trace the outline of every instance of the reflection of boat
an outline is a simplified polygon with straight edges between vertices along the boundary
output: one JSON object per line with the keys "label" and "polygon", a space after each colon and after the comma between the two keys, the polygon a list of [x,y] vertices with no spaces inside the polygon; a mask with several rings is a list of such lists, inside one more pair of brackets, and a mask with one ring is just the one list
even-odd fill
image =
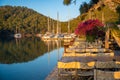
{"label": "reflection of boat", "polygon": [[15,36],[13,37],[17,38],[21,38],[22,37],[21,33],[17,33],[13,35]]}
{"label": "reflection of boat", "polygon": [[62,34],[57,34],[52,38],[57,39],[63,39],[64,37],[64,35]]}

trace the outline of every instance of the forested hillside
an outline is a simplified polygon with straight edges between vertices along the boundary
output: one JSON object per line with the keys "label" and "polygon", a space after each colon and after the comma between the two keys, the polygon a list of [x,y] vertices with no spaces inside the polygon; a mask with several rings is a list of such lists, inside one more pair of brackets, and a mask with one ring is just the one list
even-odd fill
{"label": "forested hillside", "polygon": [[[3,30],[9,30],[15,33],[16,29],[18,33],[20,31],[22,33],[32,33],[30,34],[39,33],[43,33],[47,31],[47,26],[48,26],[47,22],[48,24],[48,18],[45,16],[31,9],[26,8],[28,7],[13,6],[15,7],[11,6],[1,6],[0,9],[0,28],[1,32]],[[56,26],[56,21],[52,19],[49,20],[51,23],[50,27],[51,26],[53,25],[52,23],[54,23],[55,28]]]}
{"label": "forested hillside", "polygon": [[[0,32],[4,30],[9,30],[9,32],[15,33],[16,31],[24,34],[28,34],[45,33],[47,31],[48,23],[48,18],[45,16],[31,9],[26,8],[28,7],[12,6],[1,6],[0,9]],[[89,4],[83,3],[81,7],[80,8],[81,13],[78,17],[71,20],[70,21],[70,28],[71,32],[74,32],[75,28],[78,26],[79,22],[84,21],[88,19],[98,19],[105,23],[109,22],[113,22],[117,23],[120,22],[120,7],[119,5],[115,3],[110,1],[111,0],[104,0],[104,2],[100,2],[100,1],[95,3],[91,5],[91,3]],[[59,22],[59,27],[61,27],[61,32],[68,32],[67,27],[68,27],[68,23],[66,22]],[[58,21],[51,19],[49,19],[50,27],[50,31],[53,31],[53,24],[56,32],[57,22]]]}

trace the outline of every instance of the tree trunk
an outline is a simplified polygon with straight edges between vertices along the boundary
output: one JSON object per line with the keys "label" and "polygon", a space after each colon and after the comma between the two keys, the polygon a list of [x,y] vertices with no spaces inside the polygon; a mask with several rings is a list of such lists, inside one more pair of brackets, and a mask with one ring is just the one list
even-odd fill
{"label": "tree trunk", "polygon": [[105,48],[108,49],[109,47],[109,35],[110,31],[109,28],[106,32],[105,39]]}

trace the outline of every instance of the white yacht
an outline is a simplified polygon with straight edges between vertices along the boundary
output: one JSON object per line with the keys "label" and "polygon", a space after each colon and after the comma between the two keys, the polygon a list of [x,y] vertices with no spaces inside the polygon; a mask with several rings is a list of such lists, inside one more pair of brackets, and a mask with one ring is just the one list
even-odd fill
{"label": "white yacht", "polygon": [[15,36],[13,37],[17,38],[21,38],[22,37],[21,33],[17,33],[13,35]]}

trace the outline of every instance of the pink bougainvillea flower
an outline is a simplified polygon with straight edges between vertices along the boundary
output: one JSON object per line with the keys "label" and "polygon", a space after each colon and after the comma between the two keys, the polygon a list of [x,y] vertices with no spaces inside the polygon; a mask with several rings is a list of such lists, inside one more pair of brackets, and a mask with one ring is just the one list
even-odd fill
{"label": "pink bougainvillea flower", "polygon": [[101,22],[97,19],[93,20],[92,19],[88,20],[84,22],[79,23],[78,27],[75,29],[75,34],[80,36],[85,35],[93,35],[98,36],[103,34],[103,31],[99,30],[99,27],[103,28],[105,26],[101,23],[103,22]]}

